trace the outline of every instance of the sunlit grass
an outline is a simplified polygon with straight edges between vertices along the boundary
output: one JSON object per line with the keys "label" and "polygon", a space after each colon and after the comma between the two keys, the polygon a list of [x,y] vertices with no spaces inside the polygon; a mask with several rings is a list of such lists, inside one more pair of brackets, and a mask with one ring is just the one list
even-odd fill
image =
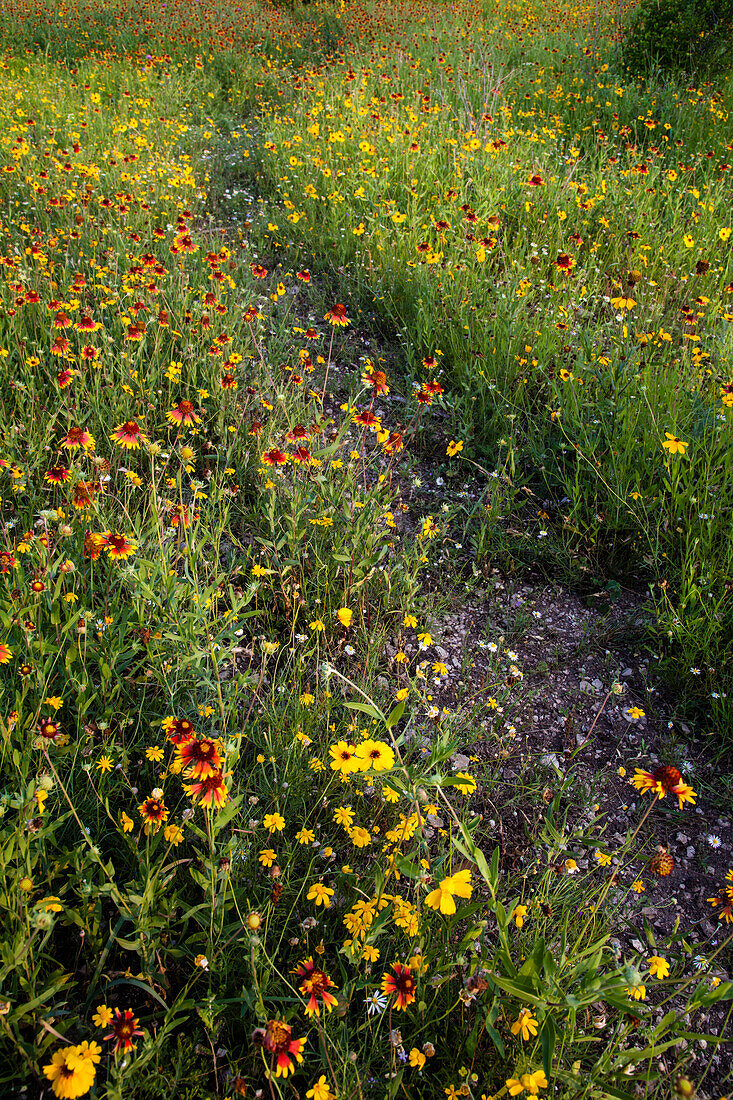
{"label": "sunlit grass", "polygon": [[[518,659],[501,638],[480,640],[488,662],[482,697],[468,701],[435,647],[433,572],[456,543],[470,545],[475,567],[515,536],[610,578],[635,573],[655,583],[662,621],[714,717],[727,707],[719,661],[730,617],[731,206],[727,109],[715,88],[642,87],[617,67],[616,18],[587,7],[452,6],[119,5],[26,6],[4,13],[0,113],[0,421],[0,633],[2,766],[0,1023],[6,1085],[43,1081],[59,1097],[290,1095],[291,1075],[307,1097],[555,1095],[664,1090],[685,1058],[663,1072],[657,1057],[687,1036],[686,1016],[731,996],[712,945],[701,977],[676,938],[622,958],[608,940],[646,875],[665,872],[664,854],[650,865],[636,818],[625,841],[606,851],[602,824],[571,768],[548,802],[543,768],[522,757],[510,718],[527,691]],[[511,758],[539,824],[521,869],[506,864],[487,802]],[[479,499],[427,514],[416,499],[419,460],[487,483]],[[645,773],[636,788],[689,803],[695,794],[673,768]],[[731,884],[710,884],[715,916],[730,921]],[[588,1022],[601,1004],[609,1026],[597,1045],[588,1042]],[[650,989],[676,1005],[660,1022],[644,1001]],[[455,707],[435,704],[445,684],[457,690]]]}

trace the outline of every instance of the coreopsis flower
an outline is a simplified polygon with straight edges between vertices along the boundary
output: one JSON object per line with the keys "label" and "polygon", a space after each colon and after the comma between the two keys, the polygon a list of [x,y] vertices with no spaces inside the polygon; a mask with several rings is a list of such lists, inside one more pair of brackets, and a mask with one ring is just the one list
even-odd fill
{"label": "coreopsis flower", "polygon": [[666,440],[662,442],[662,447],[668,451],[672,455],[677,454],[684,455],[689,444],[683,441],[678,437],[665,431]]}
{"label": "coreopsis flower", "polygon": [[299,990],[304,997],[309,997],[304,1011],[307,1016],[320,1015],[320,1003],[327,1012],[331,1012],[338,1001],[331,991],[337,989],[336,985],[324,971],[315,965],[312,957],[308,957],[299,964],[292,972],[302,979],[299,985]]}
{"label": "coreopsis flower", "polygon": [[354,819],[354,813],[350,807],[339,806],[334,812],[333,817],[334,822],[342,826],[348,830],[352,827]]}
{"label": "coreopsis flower", "polygon": [[291,1026],[281,1021],[269,1020],[261,1038],[263,1046],[275,1058],[275,1077],[287,1077],[295,1068],[295,1062],[301,1063],[303,1059],[302,1052],[306,1042],[305,1038],[293,1039]]}
{"label": "coreopsis flower", "polygon": [[674,767],[670,765],[659,766],[653,773],[636,768],[635,774],[631,781],[632,785],[641,793],[651,792],[661,799],[665,797],[667,793],[674,794],[678,799],[679,806],[681,810],[686,802],[695,803],[696,793],[689,785],[684,783],[680,772]]}
{"label": "coreopsis flower", "polygon": [[649,971],[651,976],[662,980],[668,976],[670,972],[670,967],[668,961],[662,957],[653,955],[648,960]]}
{"label": "coreopsis flower", "polygon": [[456,788],[464,795],[471,795],[477,788],[476,779],[466,772],[457,772],[454,778]]}
{"label": "coreopsis flower", "polygon": [[132,1039],[142,1036],[143,1032],[138,1026],[139,1022],[131,1009],[121,1010],[115,1007],[113,1019],[110,1024],[111,1031],[103,1037],[107,1040],[114,1039],[113,1053],[126,1053],[133,1049],[135,1045]]}
{"label": "coreopsis flower", "polygon": [[228,793],[223,775],[220,771],[184,785],[185,791],[192,800],[205,807],[213,807],[220,810],[228,801]]}
{"label": "coreopsis flower", "polygon": [[151,832],[157,833],[161,825],[165,822],[169,815],[169,811],[162,798],[151,795],[142,802],[138,807],[138,811],[143,819],[145,835],[149,835]]}
{"label": "coreopsis flower", "polygon": [[173,847],[177,847],[183,842],[184,834],[180,826],[174,824],[166,826],[164,830],[164,839]]}
{"label": "coreopsis flower", "polygon": [[192,738],[178,745],[176,751],[176,770],[184,770],[187,777],[195,779],[204,779],[222,769],[221,742],[208,738],[197,739]]}
{"label": "coreopsis flower", "polygon": [[344,327],[352,323],[346,314],[346,309],[343,304],[337,303],[324,315],[324,319],[336,327]]}
{"label": "coreopsis flower", "polygon": [[97,1005],[97,1007],[92,1017],[92,1022],[99,1028],[104,1028],[109,1026],[114,1016],[114,1011],[105,1004]]}
{"label": "coreopsis flower", "polygon": [[644,984],[639,981],[634,985],[625,987],[625,992],[631,997],[636,1000],[644,1000],[646,997],[646,988]]}
{"label": "coreopsis flower", "polygon": [[172,424],[181,426],[189,424],[197,424],[201,423],[201,418],[195,414],[193,404],[187,400],[182,400],[179,404],[166,413],[166,419]]}
{"label": "coreopsis flower", "polygon": [[426,1055],[417,1048],[416,1047],[411,1049],[408,1058],[408,1062],[411,1067],[421,1071],[425,1065],[427,1060]]}
{"label": "coreopsis flower", "polygon": [[306,1092],[306,1096],[307,1100],[336,1100],[336,1096],[331,1090],[325,1074],[322,1074],[318,1080],[314,1083],[313,1087]]}
{"label": "coreopsis flower", "polygon": [[44,1076],[50,1081],[53,1094],[63,1100],[73,1100],[86,1094],[94,1083],[96,1072],[96,1064],[100,1061],[101,1049],[97,1043],[84,1043],[74,1046],[68,1046],[54,1053],[51,1062],[43,1067]]}
{"label": "coreopsis flower", "polygon": [[514,909],[511,915],[515,922],[518,929],[522,929],[528,909],[528,907],[524,905],[517,905]]}
{"label": "coreopsis flower", "polygon": [[528,1008],[522,1008],[520,1011],[516,1021],[512,1024],[510,1029],[513,1035],[521,1035],[522,1040],[527,1041],[532,1037],[537,1036],[538,1024],[536,1019]]}
{"label": "coreopsis flower", "polygon": [[327,887],[321,883],[313,883],[310,888],[307,895],[307,900],[314,901],[316,906],[322,905],[326,908],[330,908],[331,904],[331,899],[335,893],[333,889]]}
{"label": "coreopsis flower", "polygon": [[517,1096],[525,1090],[531,1095],[539,1095],[539,1088],[548,1088],[548,1082],[543,1070],[538,1070],[531,1074],[522,1074],[518,1079],[512,1078],[506,1080],[506,1086],[510,1096]]}
{"label": "coreopsis flower", "polygon": [[392,1007],[397,1010],[406,1010],[407,1006],[415,1001],[416,993],[416,983],[409,966],[397,962],[392,965],[392,973],[384,973],[381,985],[382,992],[392,999]]}
{"label": "coreopsis flower", "polygon": [[444,879],[440,882],[437,888],[427,895],[424,903],[431,909],[438,910],[445,915],[450,915],[456,912],[455,896],[466,899],[471,897],[473,889],[471,882],[471,871],[466,869]]}
{"label": "coreopsis flower", "polygon": [[135,420],[129,420],[124,422],[114,429],[111,435],[112,440],[121,446],[127,449],[139,449],[141,442],[146,442],[147,438]]}
{"label": "coreopsis flower", "polygon": [[353,616],[353,610],[342,606],[336,613],[339,622],[346,628],[350,627]]}
{"label": "coreopsis flower", "polygon": [[463,441],[457,441],[451,440],[447,446],[446,453],[448,457],[455,457],[455,455],[462,451],[464,446]]}
{"label": "coreopsis flower", "polygon": [[265,815],[263,819],[263,826],[271,832],[281,832],[285,827],[285,819],[280,813],[275,812],[270,814]]}
{"label": "coreopsis flower", "polygon": [[359,770],[364,771],[371,769],[378,772],[389,770],[394,766],[395,758],[394,752],[390,746],[383,742],[371,739],[367,739],[356,746],[355,755]]}

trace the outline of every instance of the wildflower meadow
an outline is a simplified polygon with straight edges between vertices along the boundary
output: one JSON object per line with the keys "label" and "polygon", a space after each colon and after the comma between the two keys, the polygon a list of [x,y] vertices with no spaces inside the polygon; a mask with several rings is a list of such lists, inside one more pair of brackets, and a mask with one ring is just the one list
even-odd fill
{"label": "wildflower meadow", "polygon": [[[0,1097],[108,1100],[564,1098],[722,1097],[733,1081],[733,796],[733,93],[729,71],[633,69],[625,43],[635,5],[582,0],[290,0],[62,0],[9,0],[0,19]],[[582,679],[584,726],[568,707],[558,751],[538,748],[549,650],[530,667],[527,649],[546,615],[517,591],[520,584],[545,585],[593,609],[599,679]],[[615,607],[634,605],[635,645],[656,662],[646,695],[616,659]],[[487,610],[488,590],[508,594],[502,613]],[[472,615],[450,642],[446,621]]]}

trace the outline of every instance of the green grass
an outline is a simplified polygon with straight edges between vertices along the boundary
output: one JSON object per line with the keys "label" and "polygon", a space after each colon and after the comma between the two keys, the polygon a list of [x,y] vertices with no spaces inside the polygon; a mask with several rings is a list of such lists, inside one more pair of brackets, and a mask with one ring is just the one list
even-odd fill
{"label": "green grass", "polygon": [[[278,1025],[304,1041],[295,1088],[314,1097],[505,1095],[509,1089],[559,1097],[664,1093],[687,1058],[671,1052],[732,989],[720,977],[727,939],[704,945],[709,969],[697,975],[679,935],[620,954],[613,939],[638,900],[631,887],[647,865],[650,839],[635,816],[605,871],[602,818],[586,814],[604,792],[570,767],[545,800],[555,772],[519,751],[507,719],[530,697],[522,671],[498,634],[482,696],[468,700],[438,658],[431,626],[442,606],[495,567],[558,574],[583,591],[648,582],[683,705],[700,706],[722,745],[729,710],[730,544],[730,259],[726,89],[641,84],[619,69],[613,28],[572,7],[549,14],[539,7],[265,6],[244,7],[19,6],[3,16],[0,206],[1,300],[0,669],[3,788],[0,792],[0,1042],[3,1086],[120,1100],[127,1097],[290,1095],[292,1078],[274,1075]],[[521,866],[504,857],[493,826],[494,805],[535,825],[521,841]],[[309,1017],[301,964],[309,958],[334,982],[337,1006]],[[410,969],[406,1010],[393,993],[366,1010],[397,963]],[[435,472],[467,493],[442,502],[419,490]],[[127,1010],[136,1021],[133,1052],[108,1037]],[[456,686],[456,706],[436,707],[433,680]],[[596,1042],[590,1027],[599,1003],[610,1024]],[[669,960],[669,977],[649,974],[651,955]],[[666,432],[684,441],[683,454],[665,451]]]}

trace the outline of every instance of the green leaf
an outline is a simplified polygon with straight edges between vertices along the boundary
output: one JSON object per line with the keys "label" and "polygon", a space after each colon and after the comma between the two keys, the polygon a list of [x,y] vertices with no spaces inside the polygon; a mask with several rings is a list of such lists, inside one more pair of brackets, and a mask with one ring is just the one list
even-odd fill
{"label": "green leaf", "polygon": [[417,880],[422,872],[422,869],[400,854],[395,854],[395,864],[400,872],[413,880]]}
{"label": "green leaf", "polygon": [[373,706],[358,702],[352,701],[347,701],[344,705],[349,709],[363,712],[367,714],[371,717],[377,720],[386,721],[385,717],[382,712]]}
{"label": "green leaf", "polygon": [[546,1076],[549,1080],[551,1075],[556,1039],[556,1031],[554,1021],[552,1015],[548,1014],[545,1020],[540,1034],[542,1050],[543,1068]]}
{"label": "green leaf", "polygon": [[515,981],[511,981],[492,972],[490,976],[493,982],[503,990],[525,1003],[530,1004],[538,1008],[546,1008],[546,1001]]}
{"label": "green leaf", "polygon": [[385,723],[387,730],[391,730],[401,718],[405,709],[405,699],[397,703],[385,720]]}

